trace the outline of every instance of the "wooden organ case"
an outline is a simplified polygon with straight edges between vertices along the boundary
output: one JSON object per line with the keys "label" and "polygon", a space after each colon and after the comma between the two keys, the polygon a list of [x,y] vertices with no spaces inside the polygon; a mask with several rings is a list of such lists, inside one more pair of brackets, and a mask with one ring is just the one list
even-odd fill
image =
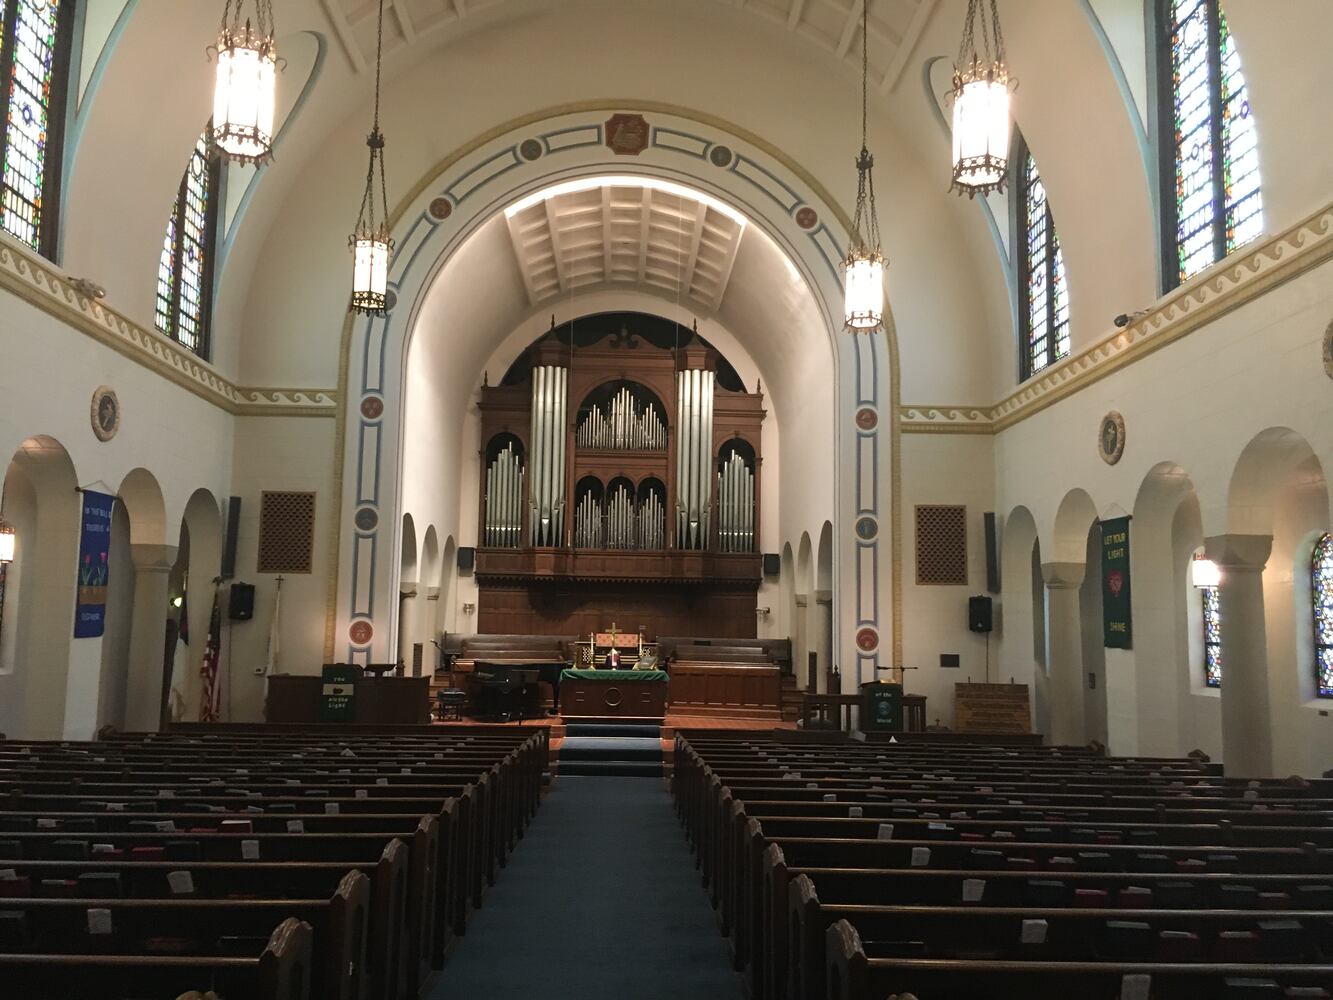
{"label": "wooden organ case", "polygon": [[759,544],[762,392],[746,392],[725,360],[699,336],[684,330],[684,346],[636,336],[623,324],[618,332],[575,340],[554,330],[531,346],[499,386],[481,387],[481,473],[476,573],[479,590],[477,632],[516,634],[587,634],[613,619],[644,630],[645,635],[688,634],[749,638],[756,636],[756,597],[762,574]]}

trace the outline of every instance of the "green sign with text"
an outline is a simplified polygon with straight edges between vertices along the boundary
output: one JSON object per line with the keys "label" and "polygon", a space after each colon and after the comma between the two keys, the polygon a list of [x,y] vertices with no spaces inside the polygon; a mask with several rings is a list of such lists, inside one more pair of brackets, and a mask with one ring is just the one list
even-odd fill
{"label": "green sign with text", "polygon": [[1104,636],[1104,646],[1108,648],[1131,649],[1132,644],[1131,577],[1129,533],[1131,519],[1127,516],[1101,521],[1102,539],[1101,563]]}

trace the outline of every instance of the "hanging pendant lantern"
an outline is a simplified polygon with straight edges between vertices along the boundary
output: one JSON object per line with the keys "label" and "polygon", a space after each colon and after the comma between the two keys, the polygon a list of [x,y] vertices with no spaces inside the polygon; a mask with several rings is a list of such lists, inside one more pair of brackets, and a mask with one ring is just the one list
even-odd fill
{"label": "hanging pendant lantern", "polygon": [[[952,189],[972,197],[994,191],[1002,192],[1007,178],[1011,129],[1010,112],[1010,80],[995,0],[989,0],[989,9],[983,7],[983,0],[969,0],[963,40],[953,74]],[[977,43],[977,22],[980,26],[980,49]]]}
{"label": "hanging pendant lantern", "polygon": [[278,67],[272,10],[269,0],[255,0],[255,19],[241,17],[246,0],[226,0],[216,51],[217,61],[211,137],[213,147],[223,159],[243,164],[263,164],[271,159],[276,105],[276,79]]}
{"label": "hanging pendant lantern", "polygon": [[1195,556],[1191,563],[1191,583],[1195,588],[1203,590],[1220,587],[1221,577],[1220,567],[1213,561],[1200,554]]}
{"label": "hanging pendant lantern", "polygon": [[13,562],[16,554],[16,533],[14,528],[0,519],[0,565],[5,565]]}
{"label": "hanging pendant lantern", "polygon": [[867,147],[868,3],[862,3],[862,146],[856,162],[858,177],[857,199],[848,254],[842,263],[845,279],[845,327],[853,332],[873,332],[881,327],[884,309],[884,276],[886,261],[882,252],[875,202],[872,170],[875,162]]}
{"label": "hanging pendant lantern", "polygon": [[373,125],[367,140],[369,163],[361,206],[356,225],[348,242],[354,258],[353,281],[350,310],[358,313],[381,315],[386,311],[388,303],[388,276],[394,242],[390,235],[384,167],[385,138],[379,127],[379,117],[384,0],[380,0]]}

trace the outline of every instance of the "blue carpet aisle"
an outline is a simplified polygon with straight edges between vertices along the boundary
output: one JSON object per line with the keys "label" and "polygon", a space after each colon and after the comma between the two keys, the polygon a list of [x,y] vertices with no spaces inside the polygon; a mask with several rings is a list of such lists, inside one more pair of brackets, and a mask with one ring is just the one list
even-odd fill
{"label": "blue carpet aisle", "polygon": [[562,776],[557,780],[534,821],[447,964],[432,1000],[475,998],[518,1000],[565,998],[581,1000],[715,1000],[735,1000],[742,996],[740,976],[734,971],[663,782],[633,777]]}

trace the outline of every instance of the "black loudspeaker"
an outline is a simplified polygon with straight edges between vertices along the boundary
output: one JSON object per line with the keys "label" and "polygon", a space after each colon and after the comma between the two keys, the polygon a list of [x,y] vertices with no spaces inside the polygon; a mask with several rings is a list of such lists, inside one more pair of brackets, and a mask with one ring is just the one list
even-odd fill
{"label": "black loudspeaker", "polygon": [[228,607],[228,618],[233,621],[247,621],[253,619],[255,600],[255,589],[254,585],[243,583],[233,583],[230,588]]}
{"label": "black loudspeaker", "polygon": [[763,575],[770,577],[780,576],[781,568],[781,559],[779,554],[773,553],[765,553],[763,556]]}
{"label": "black loudspeaker", "polygon": [[984,512],[983,518],[986,564],[987,591],[992,594],[999,593],[1001,589],[996,520],[994,512]]}
{"label": "black loudspeaker", "polygon": [[992,612],[992,599],[985,595],[969,597],[968,608],[968,626],[971,631],[979,633],[990,633],[993,627]]}
{"label": "black loudspeaker", "polygon": [[473,569],[475,561],[475,548],[471,547],[460,547],[457,552],[457,568],[461,571],[468,571]]}
{"label": "black loudspeaker", "polygon": [[235,576],[236,557],[241,503],[241,497],[232,496],[228,499],[225,523],[225,536],[220,570],[220,574],[223,579],[229,579]]}

